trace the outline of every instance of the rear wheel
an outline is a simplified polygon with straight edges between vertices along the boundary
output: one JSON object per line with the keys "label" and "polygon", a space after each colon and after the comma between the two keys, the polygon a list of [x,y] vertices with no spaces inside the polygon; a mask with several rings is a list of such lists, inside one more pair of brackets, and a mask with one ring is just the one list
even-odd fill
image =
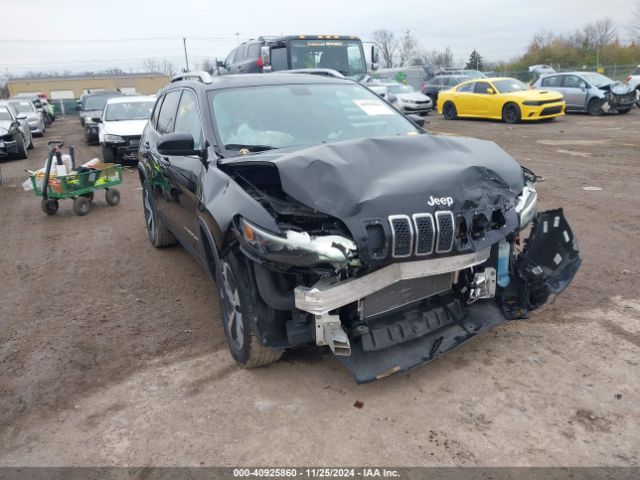
{"label": "rear wheel", "polygon": [[219,292],[223,323],[231,354],[236,362],[244,368],[254,368],[275,362],[282,356],[282,352],[277,351],[261,344],[254,332],[252,318],[257,317],[259,310],[255,302],[261,301],[256,295],[252,295],[250,273],[246,264],[235,253],[230,253],[222,262],[221,270],[216,281]]}
{"label": "rear wheel", "polygon": [[520,109],[517,104],[510,103],[503,107],[502,117],[504,122],[508,124],[515,124],[520,123],[521,119],[521,113]]}
{"label": "rear wheel", "polygon": [[41,207],[44,213],[48,215],[53,215],[57,212],[59,207],[59,203],[57,199],[49,199],[45,200],[43,199],[41,203]]}
{"label": "rear wheel", "polygon": [[107,189],[105,193],[105,199],[108,204],[112,206],[115,206],[119,204],[120,200],[120,194],[118,190],[116,189]]}
{"label": "rear wheel", "polygon": [[446,120],[453,120],[457,119],[457,110],[454,103],[449,101],[450,102],[446,102],[443,106],[443,115]]}
{"label": "rear wheel", "polygon": [[590,115],[595,116],[599,116],[603,114],[604,113],[603,109],[604,101],[601,99],[593,98],[589,103],[587,107],[587,111]]}
{"label": "rear wheel", "polygon": [[166,227],[164,225],[156,209],[154,198],[149,185],[146,180],[143,185],[143,207],[146,227],[149,239],[152,245],[157,248],[161,248],[171,246],[176,243],[176,239],[172,232]]}

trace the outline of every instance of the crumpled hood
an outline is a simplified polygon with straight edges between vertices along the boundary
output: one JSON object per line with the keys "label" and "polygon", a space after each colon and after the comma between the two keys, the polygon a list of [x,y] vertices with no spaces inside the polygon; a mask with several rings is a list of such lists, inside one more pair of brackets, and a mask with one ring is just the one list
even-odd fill
{"label": "crumpled hood", "polygon": [[619,81],[616,81],[609,84],[598,87],[602,90],[606,91],[610,91],[616,95],[625,95],[630,93],[634,90],[633,86]]}
{"label": "crumpled hood", "polygon": [[142,119],[138,120],[114,121],[104,121],[102,124],[103,132],[106,134],[110,134],[124,136],[141,136],[148,119]]}
{"label": "crumpled hood", "polygon": [[[277,166],[283,191],[300,202],[316,210],[342,220],[350,230],[360,248],[365,241],[363,224],[374,218],[387,227],[389,215],[411,215],[415,213],[433,213],[443,210],[451,210],[455,215],[464,212],[470,225],[472,215],[479,211],[486,212],[489,219],[494,208],[499,208],[506,213],[508,226],[515,228],[517,219],[513,206],[524,185],[522,171],[518,163],[493,142],[468,138],[457,138],[428,135],[368,138],[321,145],[287,152],[270,151],[248,158],[236,157],[222,163],[230,166],[234,164],[269,163]],[[444,203],[433,199],[451,199]]]}

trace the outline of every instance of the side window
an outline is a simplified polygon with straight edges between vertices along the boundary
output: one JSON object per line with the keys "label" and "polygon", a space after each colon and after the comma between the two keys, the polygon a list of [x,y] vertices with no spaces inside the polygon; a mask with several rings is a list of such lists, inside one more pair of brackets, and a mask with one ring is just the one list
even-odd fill
{"label": "side window", "polygon": [[253,43],[255,44],[251,44],[248,46],[247,55],[248,59],[255,60],[257,60],[261,55],[261,44],[259,43]]}
{"label": "side window", "polygon": [[158,116],[157,127],[157,131],[161,134],[171,133],[173,131],[175,118],[178,104],[180,98],[181,90],[175,90],[177,91],[172,91],[166,94]]}
{"label": "side window", "polygon": [[550,76],[552,77],[547,77],[542,79],[541,84],[541,86],[546,87],[560,87],[562,82],[562,77],[560,76]]}
{"label": "side window", "polygon": [[272,48],[271,51],[271,63],[273,71],[280,71],[288,69],[287,54],[287,48]]}
{"label": "side window", "polygon": [[487,82],[481,81],[475,82],[474,93],[479,94],[488,94],[487,89],[492,88],[490,84]]}
{"label": "side window", "polygon": [[157,122],[162,103],[164,99],[164,96],[161,96],[161,97],[157,99],[155,107],[151,117],[150,122],[153,128],[157,130]]}
{"label": "side window", "polygon": [[234,62],[235,63],[241,62],[245,60],[247,55],[247,49],[248,45],[241,45],[236,51]]}
{"label": "side window", "polygon": [[237,50],[238,49],[233,49],[235,50],[232,50],[225,60],[225,65],[228,66],[232,65],[234,62],[234,58],[236,54]]}
{"label": "side window", "polygon": [[464,84],[460,86],[457,90],[458,92],[465,93],[473,92],[475,84],[475,82],[469,82],[471,83]]}
{"label": "side window", "polygon": [[201,119],[196,95],[190,90],[185,90],[180,100],[180,103],[177,112],[174,131],[190,133],[194,139],[194,148],[198,149],[202,148],[202,130]]}
{"label": "side window", "polygon": [[580,88],[585,86],[585,81],[580,78],[574,75],[565,75],[564,78],[563,86],[566,88]]}

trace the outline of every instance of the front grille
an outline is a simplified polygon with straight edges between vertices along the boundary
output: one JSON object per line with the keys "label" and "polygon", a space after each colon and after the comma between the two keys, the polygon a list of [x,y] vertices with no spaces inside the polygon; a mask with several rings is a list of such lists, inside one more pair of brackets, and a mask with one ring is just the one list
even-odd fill
{"label": "front grille", "polygon": [[438,232],[436,248],[436,253],[446,253],[452,251],[454,236],[454,218],[452,212],[448,211],[442,211],[440,212],[436,212],[436,221],[438,229]]}
{"label": "front grille", "polygon": [[422,256],[434,253],[434,246],[436,253],[449,253],[452,249],[455,236],[455,223],[453,213],[449,211],[441,211],[435,213],[435,222],[433,215],[429,213],[417,213],[410,218],[405,215],[393,215],[389,217],[392,237],[392,256],[396,258],[408,257],[412,255]]}
{"label": "front grille", "polygon": [[551,115],[561,113],[563,107],[559,106],[555,106],[557,107],[550,107],[543,109],[541,113],[540,112],[540,116]]}
{"label": "front grille", "polygon": [[404,215],[389,216],[392,232],[392,255],[397,258],[407,257],[411,255],[413,243],[413,229],[409,217]]}
{"label": "front grille", "polygon": [[416,249],[415,254],[419,256],[429,254],[433,252],[435,240],[435,226],[433,216],[428,213],[424,213],[420,214],[413,214],[413,220],[415,225],[416,237]]}

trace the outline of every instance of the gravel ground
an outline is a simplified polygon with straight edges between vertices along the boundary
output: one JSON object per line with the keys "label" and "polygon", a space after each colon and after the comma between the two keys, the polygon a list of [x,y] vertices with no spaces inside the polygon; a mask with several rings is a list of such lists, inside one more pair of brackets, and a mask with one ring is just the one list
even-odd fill
{"label": "gravel ground", "polygon": [[[428,128],[441,134],[474,136],[496,141],[519,161],[546,178],[538,187],[543,207],[563,206],[584,252],[584,265],[568,291],[528,320],[505,324],[424,367],[360,387],[326,350],[312,348],[287,354],[278,364],[248,371],[236,367],[227,351],[214,289],[207,276],[181,247],[158,251],[149,245],[143,223],[141,192],[135,167],[126,170],[120,206],[110,208],[99,194],[89,215],[78,218],[67,201],[55,217],[46,217],[31,192],[23,192],[24,169],[40,167],[46,155],[46,140],[59,136],[79,146],[78,157],[86,160],[98,155],[98,148],[84,146],[77,118],[57,120],[26,160],[1,163],[5,181],[0,187],[1,292],[0,299],[0,465],[349,465],[427,466],[432,465],[639,465],[640,432],[640,301],[638,297],[640,278],[640,195],[637,185],[640,162],[640,109],[626,115],[599,117],[573,115],[548,123],[511,126],[487,121],[446,121],[433,113]],[[601,187],[602,191],[584,191],[587,186]]]}

